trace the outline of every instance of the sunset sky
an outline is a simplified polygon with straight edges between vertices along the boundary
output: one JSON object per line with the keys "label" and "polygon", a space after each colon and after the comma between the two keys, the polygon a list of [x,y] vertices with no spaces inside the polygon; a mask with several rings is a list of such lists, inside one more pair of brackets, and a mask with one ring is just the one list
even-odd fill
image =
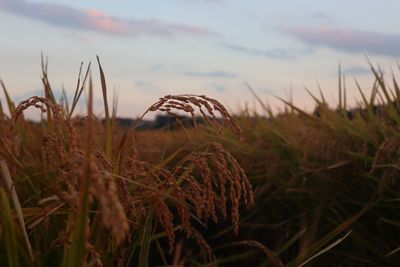
{"label": "sunset sky", "polygon": [[[41,94],[40,67],[41,50],[49,59],[49,76],[54,90],[59,93],[63,85],[72,98],[81,61],[95,63],[95,56],[99,55],[105,72],[111,98],[113,89],[119,92],[119,115],[132,117],[137,116],[162,95],[188,93],[205,94],[218,99],[235,112],[247,104],[251,107],[256,102],[245,85],[246,80],[261,97],[275,106],[279,105],[273,95],[285,97],[291,89],[296,103],[301,107],[310,106],[311,98],[305,94],[304,86],[316,92],[318,81],[331,104],[337,103],[337,69],[340,62],[347,77],[349,95],[354,104],[355,95],[354,76],[369,92],[372,81],[365,54],[369,56],[372,62],[381,64],[389,75],[393,69],[398,74],[396,63],[400,56],[400,22],[399,18],[400,1],[390,0],[319,1],[311,0],[282,1],[254,0],[151,0],[145,1],[107,0],[68,1],[64,0],[0,0],[0,78],[4,80],[15,100],[20,101],[30,96]],[[97,64],[93,64],[92,73],[95,82],[97,110],[101,111],[101,97]]]}

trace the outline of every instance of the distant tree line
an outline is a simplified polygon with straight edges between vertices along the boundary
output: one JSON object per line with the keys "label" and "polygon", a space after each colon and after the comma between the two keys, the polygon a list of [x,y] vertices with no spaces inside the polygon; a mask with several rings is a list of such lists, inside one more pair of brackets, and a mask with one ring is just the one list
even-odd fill
{"label": "distant tree line", "polygon": [[[126,118],[116,118],[116,123],[121,127],[127,128],[131,128],[137,125],[136,129],[143,130],[162,130],[160,129],[169,130],[178,129],[183,126],[189,128],[194,127],[194,123],[192,118],[187,116],[158,115],[157,115],[154,120],[142,120]],[[204,124],[205,121],[203,117],[198,117],[196,117],[196,124]]]}

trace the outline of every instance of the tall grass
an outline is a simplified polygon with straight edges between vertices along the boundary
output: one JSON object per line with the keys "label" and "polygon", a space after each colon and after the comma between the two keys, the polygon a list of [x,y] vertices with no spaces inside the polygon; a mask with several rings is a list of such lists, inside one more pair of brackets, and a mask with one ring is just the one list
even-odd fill
{"label": "tall grass", "polygon": [[[92,88],[90,66],[83,76],[82,67],[72,102],[65,95],[59,103],[53,97],[45,63],[42,68],[45,97],[33,97],[15,106],[3,82],[6,104],[0,106],[0,157],[2,161],[0,265],[19,266],[166,266],[170,265],[205,266],[397,266],[400,261],[400,213],[398,208],[400,164],[400,88],[395,77],[389,78],[370,64],[374,82],[368,96],[357,82],[361,103],[356,107],[348,108],[347,85],[339,67],[338,92],[338,106],[330,107],[319,87],[319,96],[308,90],[316,109],[311,114],[297,107],[292,100],[281,99],[285,109],[277,115],[252,91],[264,111],[263,115],[247,110],[232,117],[218,101],[201,95],[169,95],[161,98],[144,112],[142,117],[151,112],[163,112],[173,116],[185,111],[193,120],[194,128],[171,131],[141,131],[121,128],[114,123],[116,102],[103,123],[93,115],[91,90],[102,90],[105,110],[109,110],[104,70],[98,61],[102,89]],[[23,113],[26,108],[37,108],[49,115],[38,124],[33,124],[24,118]],[[88,90],[87,114],[74,114],[83,90]],[[204,126],[196,121],[197,114],[203,116]],[[33,249],[30,258],[29,245]]]}
{"label": "tall grass", "polygon": [[[295,106],[293,102],[281,99],[288,108],[276,115],[264,102],[259,103],[265,109],[266,117],[245,110],[239,117],[240,125],[248,142],[242,145],[226,136],[217,139],[230,149],[245,170],[255,189],[255,207],[241,217],[241,238],[248,240],[258,240],[276,253],[285,266],[397,266],[400,261],[400,238],[399,234],[400,216],[398,205],[400,184],[399,179],[400,112],[398,84],[395,77],[385,79],[382,72],[371,65],[371,74],[375,79],[371,95],[366,95],[356,81],[362,101],[358,107],[349,108],[346,103],[346,86],[343,76],[339,75],[339,103],[337,107],[329,107],[322,94],[320,98],[310,92],[311,98],[315,100],[316,107],[314,113],[308,113]],[[274,265],[268,257],[253,257],[243,259],[242,264],[252,264],[262,266]],[[221,245],[220,240],[234,240],[226,230],[228,228],[214,232],[214,245]],[[229,258],[226,248],[221,248],[221,260]]]}
{"label": "tall grass", "polygon": [[[42,59],[42,78],[44,89],[44,97],[34,96],[16,105],[12,101],[5,84],[1,83],[7,103],[8,113],[1,106],[0,131],[1,189],[0,266],[151,266],[159,264],[204,263],[215,264],[214,254],[200,232],[209,222],[227,219],[229,213],[235,232],[239,227],[239,206],[243,203],[247,205],[254,205],[252,187],[237,161],[219,143],[209,142],[189,151],[181,149],[156,161],[148,161],[141,155],[140,134],[134,129],[122,129],[112,124],[116,108],[114,101],[112,118],[109,112],[105,74],[97,57],[106,117],[104,124],[93,115],[93,87],[89,67],[82,78],[82,65],[73,99],[70,102],[65,91],[61,100],[56,102],[49,79],[46,61]],[[225,108],[217,101],[206,96],[186,95],[164,96],[144,113],[160,111],[172,114],[173,110],[184,111],[194,114],[196,108],[212,124],[222,130],[220,123],[224,123],[236,133],[239,139],[244,139],[239,128]],[[38,124],[25,119],[24,110],[35,108],[46,114]],[[88,91],[87,113],[75,116],[74,112],[84,90]],[[182,246],[188,249],[182,255]],[[222,115],[222,122],[217,116]]]}

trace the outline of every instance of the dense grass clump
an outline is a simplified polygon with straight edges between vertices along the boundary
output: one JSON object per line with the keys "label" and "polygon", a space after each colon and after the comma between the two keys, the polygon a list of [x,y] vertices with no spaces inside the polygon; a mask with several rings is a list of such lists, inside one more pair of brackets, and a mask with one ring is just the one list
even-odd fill
{"label": "dense grass clump", "polygon": [[[248,240],[257,240],[275,252],[285,266],[397,266],[400,261],[400,237],[399,233],[400,215],[398,204],[400,193],[400,111],[400,89],[394,77],[389,84],[383,77],[383,73],[370,66],[375,80],[371,94],[367,96],[359,86],[362,101],[359,106],[352,109],[346,108],[346,90],[340,74],[339,93],[339,105],[333,109],[329,107],[322,94],[319,98],[311,94],[316,103],[316,110],[312,113],[307,113],[296,107],[292,102],[283,100],[286,107],[284,112],[275,115],[268,106],[260,102],[268,116],[264,117],[247,111],[238,117],[248,143],[241,144],[226,137],[218,139],[229,148],[245,170],[255,189],[256,198],[255,207],[242,216],[240,238]],[[243,253],[241,264],[247,264],[251,257],[252,263],[262,266],[275,265],[270,258],[258,253],[258,258]],[[219,244],[218,239],[224,238],[224,231],[217,231],[214,241]],[[227,255],[226,249],[221,255]],[[229,234],[225,234],[225,238],[229,238]],[[224,262],[223,256],[219,261]]]}

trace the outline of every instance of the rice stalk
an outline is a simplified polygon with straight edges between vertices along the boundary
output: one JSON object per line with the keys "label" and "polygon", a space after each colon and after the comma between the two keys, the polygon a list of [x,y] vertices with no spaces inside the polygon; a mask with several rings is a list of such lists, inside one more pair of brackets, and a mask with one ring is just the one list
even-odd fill
{"label": "rice stalk", "polygon": [[105,77],[103,70],[101,66],[99,57],[97,55],[96,57],[97,59],[100,72],[100,75],[102,90],[103,99],[105,116],[105,120],[106,144],[106,152],[107,158],[110,162],[112,159],[112,141],[113,143],[112,135],[111,120],[108,105],[107,93],[107,89]]}
{"label": "rice stalk", "polygon": [[6,246],[8,265],[10,267],[16,267],[20,266],[20,262],[18,252],[17,234],[15,229],[10,206],[7,196],[2,187],[0,189],[1,205],[2,225],[4,228],[5,248]]}
{"label": "rice stalk", "polygon": [[35,260],[34,259],[34,256],[32,248],[26,229],[25,224],[24,217],[18,195],[15,189],[14,183],[13,181],[6,162],[5,160],[0,160],[0,167],[2,171],[2,176],[7,187],[8,192],[11,194],[11,197],[14,204],[15,209],[20,226],[23,233],[26,244],[29,254],[31,261]]}
{"label": "rice stalk", "polygon": [[4,95],[5,95],[8,108],[8,109],[10,116],[14,113],[15,107],[15,105],[10,96],[3,81],[0,78],[0,85],[2,86]]}
{"label": "rice stalk", "polygon": [[149,256],[151,241],[152,230],[153,220],[153,211],[150,209],[147,215],[144,223],[142,232],[141,243],[138,266],[141,267],[148,267],[149,265]]}
{"label": "rice stalk", "polygon": [[88,117],[85,139],[84,169],[80,181],[81,189],[78,210],[75,220],[75,225],[72,234],[72,244],[68,254],[67,267],[82,266],[86,263],[87,251],[86,246],[87,238],[89,234],[88,223],[89,197],[89,191],[91,176],[91,164],[93,124],[92,120],[93,114],[93,91],[91,78],[89,78],[89,86],[88,109],[87,113]]}

